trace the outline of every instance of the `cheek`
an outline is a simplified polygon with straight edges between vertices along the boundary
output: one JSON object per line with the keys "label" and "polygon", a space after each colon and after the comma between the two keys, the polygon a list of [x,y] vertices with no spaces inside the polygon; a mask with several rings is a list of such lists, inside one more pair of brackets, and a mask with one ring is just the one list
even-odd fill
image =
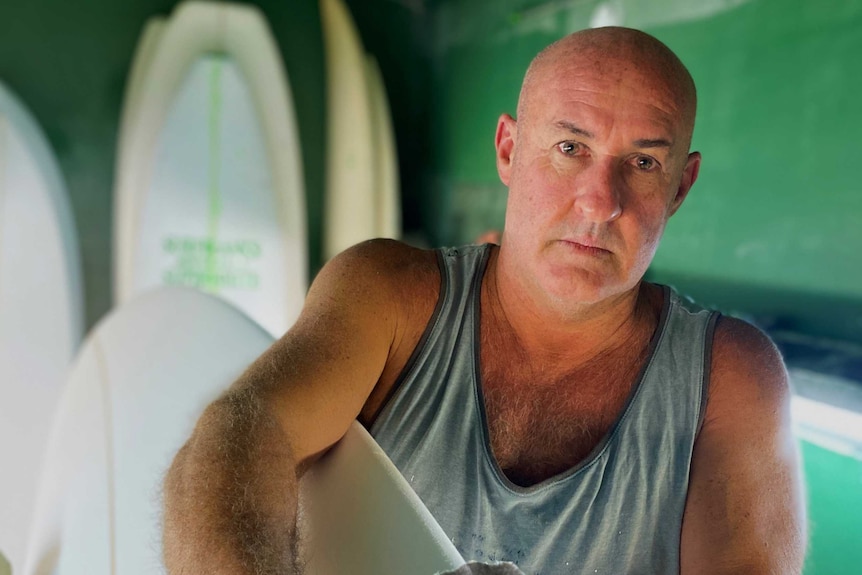
{"label": "cheek", "polygon": [[518,222],[529,222],[538,223],[547,218],[552,209],[555,194],[552,182],[536,169],[513,174],[513,176],[509,191],[509,198],[507,213],[516,216]]}
{"label": "cheek", "polygon": [[664,230],[664,221],[657,222],[653,222],[651,226],[645,229],[642,241],[638,255],[638,261],[637,266],[639,275],[643,275],[651,263],[658,248],[660,240]]}
{"label": "cheek", "polygon": [[662,202],[649,202],[629,206],[628,218],[623,218],[626,222],[620,221],[624,236],[635,258],[641,265],[645,266],[649,264],[657,248],[665,227],[667,216],[666,208]]}
{"label": "cheek", "polygon": [[518,173],[517,188],[522,197],[522,201],[532,206],[542,206],[549,210],[559,209],[561,202],[565,202],[567,197],[572,197],[572,187],[576,174],[563,171],[548,158],[544,156],[535,158]]}

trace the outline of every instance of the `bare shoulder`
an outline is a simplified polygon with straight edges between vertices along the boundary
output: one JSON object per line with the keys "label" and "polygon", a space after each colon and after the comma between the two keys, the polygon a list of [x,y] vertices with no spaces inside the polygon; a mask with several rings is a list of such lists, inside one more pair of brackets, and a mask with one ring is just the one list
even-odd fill
{"label": "bare shoulder", "polygon": [[776,409],[789,400],[790,393],[787,374],[780,352],[768,336],[758,328],[743,320],[722,315],[716,326],[713,343],[709,397],[706,418],[722,417],[737,413],[740,408],[761,410],[770,406]]}
{"label": "bare shoulder", "polygon": [[799,573],[804,555],[806,535],[804,503],[796,443],[792,433],[788,376],[779,352],[768,336],[749,323],[737,319],[721,317],[714,334],[709,393],[703,425],[694,446],[681,541],[681,575],[731,573]]}
{"label": "bare shoulder", "polygon": [[352,421],[378,399],[390,378],[406,361],[424,326],[421,311],[429,317],[433,311],[440,282],[434,253],[409,247],[394,241],[374,240],[354,246],[334,258],[323,267],[310,288],[301,314],[295,324],[246,370],[232,388],[233,392],[252,390],[269,404],[291,440],[291,447],[298,462],[308,462],[327,449],[343,436]]}
{"label": "bare shoulder", "polygon": [[365,347],[382,336],[381,345],[385,347],[385,357],[381,358],[373,387],[368,393],[359,414],[359,420],[368,425],[374,420],[408,361],[432,316],[440,294],[441,276],[436,251],[415,248],[393,240],[371,240],[357,245],[336,256],[319,273],[310,290],[300,322],[302,331],[319,331],[319,326],[342,323],[342,318],[350,318],[345,330],[361,336]]}
{"label": "bare shoulder", "polygon": [[412,247],[394,240],[376,239],[360,243],[342,252],[325,265],[313,282],[309,296],[332,296],[334,291],[345,296],[363,298],[353,303],[361,303],[364,299],[375,300],[387,300],[395,304],[391,297],[416,295],[420,297],[430,289],[436,291],[440,278],[435,252]]}
{"label": "bare shoulder", "polygon": [[436,304],[440,283],[440,276],[435,251],[415,248],[393,240],[376,239],[358,244],[342,252],[326,264],[314,280],[308,294],[302,314],[294,329],[305,332],[331,332],[331,326],[342,325],[344,330],[356,334],[371,335],[388,349],[386,367],[398,360],[404,352],[403,347],[409,346],[415,333],[422,331]]}

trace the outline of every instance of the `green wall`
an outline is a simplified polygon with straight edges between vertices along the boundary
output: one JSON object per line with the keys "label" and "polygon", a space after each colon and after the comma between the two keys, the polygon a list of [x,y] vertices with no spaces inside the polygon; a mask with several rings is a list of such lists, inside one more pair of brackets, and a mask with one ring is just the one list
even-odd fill
{"label": "green wall", "polygon": [[831,450],[803,441],[800,445],[806,473],[806,481],[808,488],[809,549],[804,570],[804,575],[858,575],[862,569],[862,497],[862,461],[856,458],[843,456]]}
{"label": "green wall", "polygon": [[[662,0],[651,2],[629,0],[605,3],[626,14],[624,23],[653,33],[678,53],[691,70],[699,89],[700,102],[693,146],[705,155],[700,178],[683,208],[671,221],[650,273],[650,278],[671,283],[708,304],[751,315],[764,326],[862,342],[862,192],[855,169],[862,118],[858,95],[862,86],[862,1],[754,0],[737,2]],[[434,204],[428,224],[437,243],[467,242],[485,228],[502,225],[506,191],[497,179],[492,148],[495,121],[502,111],[514,112],[521,75],[537,50],[565,33],[588,26],[600,2],[470,2],[466,0],[440,0],[436,10],[435,63]]]}
{"label": "green wall", "polygon": [[[669,226],[667,238],[652,267],[657,277],[675,278],[725,305],[735,305],[762,316],[765,324],[862,341],[862,192],[853,166],[857,163],[857,134],[862,128],[858,97],[862,86],[862,70],[856,57],[862,53],[862,2],[787,0],[760,0],[707,20],[656,30],[670,45],[679,46],[699,85],[701,95],[695,144],[706,157],[696,192]],[[704,283],[716,284],[712,292]]]}

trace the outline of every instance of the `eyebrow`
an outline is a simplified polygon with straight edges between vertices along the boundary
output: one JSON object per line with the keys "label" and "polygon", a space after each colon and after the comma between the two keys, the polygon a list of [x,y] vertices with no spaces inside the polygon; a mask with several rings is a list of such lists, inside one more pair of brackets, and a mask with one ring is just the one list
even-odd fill
{"label": "eyebrow", "polygon": [[[638,139],[633,142],[636,148],[672,148],[672,142],[666,139],[660,138],[655,139]],[[593,139],[595,136],[590,132],[570,122],[563,120],[556,122],[556,126],[566,130],[576,135],[578,135]]]}
{"label": "eyebrow", "polygon": [[673,145],[671,142],[665,139],[639,139],[634,142],[635,146],[641,148],[669,148]]}
{"label": "eyebrow", "polygon": [[583,136],[589,138],[594,138],[594,135],[590,132],[581,128],[570,122],[563,120],[556,122],[556,126],[566,130],[574,134]]}

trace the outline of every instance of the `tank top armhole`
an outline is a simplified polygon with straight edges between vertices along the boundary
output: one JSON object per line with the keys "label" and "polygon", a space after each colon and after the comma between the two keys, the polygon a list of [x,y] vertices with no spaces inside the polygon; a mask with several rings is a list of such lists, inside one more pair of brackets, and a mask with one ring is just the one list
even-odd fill
{"label": "tank top armhole", "polygon": [[703,360],[701,390],[701,394],[697,424],[695,435],[695,441],[699,435],[704,422],[708,399],[711,373],[712,353],[716,324],[721,314],[715,311],[711,313],[706,325],[704,339]]}
{"label": "tank top armhole", "polygon": [[404,366],[384,400],[372,419],[370,429],[374,428],[376,423],[385,413],[401,389],[404,383],[411,374],[431,335],[437,325],[446,299],[450,290],[449,272],[442,255],[442,249],[436,249],[435,252],[438,268],[440,272],[440,285],[438,297],[435,307],[421,336]]}

